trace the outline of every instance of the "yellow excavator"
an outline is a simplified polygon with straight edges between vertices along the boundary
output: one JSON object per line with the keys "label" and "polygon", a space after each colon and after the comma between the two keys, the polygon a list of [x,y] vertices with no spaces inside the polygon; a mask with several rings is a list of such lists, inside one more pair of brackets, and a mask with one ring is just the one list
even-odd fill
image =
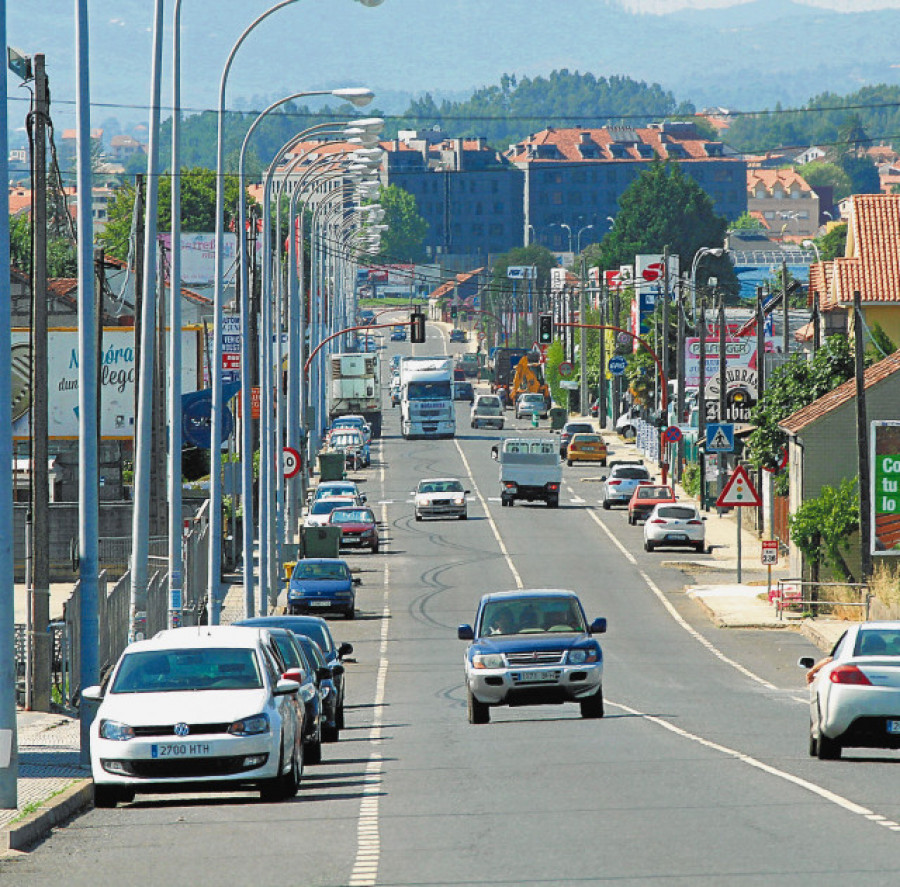
{"label": "yellow excavator", "polygon": [[524,393],[540,393],[549,399],[549,389],[529,362],[527,356],[523,356],[517,365],[509,394],[509,402],[515,404],[518,395]]}

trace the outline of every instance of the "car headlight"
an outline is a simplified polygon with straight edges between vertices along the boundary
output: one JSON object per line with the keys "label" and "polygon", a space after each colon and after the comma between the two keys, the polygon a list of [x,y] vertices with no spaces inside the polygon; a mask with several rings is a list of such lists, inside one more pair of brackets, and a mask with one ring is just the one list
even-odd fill
{"label": "car headlight", "polygon": [[248,736],[264,734],[269,732],[269,718],[267,714],[263,713],[246,718],[233,722],[228,728],[227,732],[232,735],[239,736]]}
{"label": "car headlight", "polygon": [[115,741],[125,741],[133,739],[135,734],[133,728],[126,724],[112,720],[103,719],[100,723],[99,732],[100,738]]}
{"label": "car headlight", "polygon": [[291,588],[288,593],[288,600],[301,598],[305,594],[305,589],[301,588]]}
{"label": "car headlight", "polygon": [[473,667],[477,669],[495,669],[504,667],[504,660],[502,655],[498,654],[475,654],[473,657]]}
{"label": "car headlight", "polygon": [[454,498],[454,504],[458,506],[464,505],[465,503],[465,498],[461,496],[459,497]]}
{"label": "car headlight", "polygon": [[593,663],[598,661],[597,649],[575,649],[569,651],[567,659],[570,664],[577,665],[589,663]]}

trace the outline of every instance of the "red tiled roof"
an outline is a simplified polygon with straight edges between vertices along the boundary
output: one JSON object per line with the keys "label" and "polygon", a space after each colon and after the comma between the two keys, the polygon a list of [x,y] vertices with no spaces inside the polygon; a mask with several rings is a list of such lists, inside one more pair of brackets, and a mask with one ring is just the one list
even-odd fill
{"label": "red tiled roof", "polygon": [[429,298],[434,299],[438,299],[445,296],[449,293],[457,286],[465,283],[484,271],[484,266],[469,272],[464,272],[456,274],[454,278],[445,282],[432,292]]}
{"label": "red tiled roof", "polygon": [[814,300],[814,293],[819,292],[820,309],[824,310],[838,307],[832,304],[827,304],[832,292],[831,281],[834,269],[834,262],[818,262],[810,265],[807,305],[811,307]]}
{"label": "red tiled roof", "polygon": [[799,173],[792,169],[786,168],[779,169],[757,168],[749,168],[747,172],[747,182],[748,192],[753,192],[760,183],[771,194],[775,186],[780,184],[784,191],[789,191],[799,189],[801,194],[806,194],[814,191],[811,187]]}
{"label": "red tiled roof", "polygon": [[[827,394],[788,417],[779,424],[782,429],[792,434],[797,433],[842,405],[854,400],[856,391],[856,379],[850,379]],[[892,375],[900,369],[900,350],[865,370],[864,377],[864,389],[867,390],[877,385]]]}
{"label": "red tiled roof", "polygon": [[[551,127],[531,136],[511,147],[505,154],[510,161],[516,163],[547,162],[607,162],[611,160],[627,160],[647,162],[650,158],[642,157],[637,148],[638,144],[650,147],[662,160],[671,157],[678,160],[709,160],[705,146],[712,143],[700,137],[687,138],[677,132],[665,132],[657,128],[613,129],[607,128],[573,128],[557,129]],[[553,144],[558,152],[555,158],[537,158],[528,155],[529,146],[539,147]],[[579,149],[582,144],[599,150],[597,157],[585,157]],[[621,147],[623,156],[616,156],[610,146],[615,144]],[[716,156],[716,159],[734,160],[735,158]]]}

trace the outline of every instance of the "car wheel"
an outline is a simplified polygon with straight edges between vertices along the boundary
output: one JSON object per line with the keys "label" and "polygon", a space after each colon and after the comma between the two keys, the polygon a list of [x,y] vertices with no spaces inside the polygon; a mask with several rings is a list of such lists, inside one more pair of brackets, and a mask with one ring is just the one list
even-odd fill
{"label": "car wheel", "polygon": [[311,765],[315,765],[321,763],[322,756],[321,741],[321,733],[317,731],[316,738],[308,743],[304,744],[304,763]]}
{"label": "car wheel", "polygon": [[701,554],[704,553],[705,548],[705,544],[702,542],[698,543],[694,546],[696,552]]}
{"label": "car wheel", "polygon": [[479,702],[467,688],[467,708],[468,722],[471,724],[486,724],[490,722],[490,710],[487,704]]}
{"label": "car wheel", "polygon": [[115,808],[118,803],[126,803],[134,800],[135,792],[130,789],[120,788],[116,786],[94,784],[94,806],[97,808]]}
{"label": "car wheel", "polygon": [[650,552],[654,551],[655,547],[655,543],[648,540],[645,540],[644,547],[645,551]]}
{"label": "car wheel", "polygon": [[818,741],[814,735],[812,722],[810,725],[808,747],[808,752],[810,757],[818,757]]}
{"label": "car wheel", "polygon": [[547,506],[550,508],[559,508],[559,500],[558,496],[551,498],[547,500]]}
{"label": "car wheel", "polygon": [[628,522],[631,526],[635,524],[635,518],[633,514],[629,512],[628,517]]}
{"label": "car wheel", "polygon": [[567,459],[567,465],[568,467],[572,467],[573,463],[571,459]]}
{"label": "car wheel", "polygon": [[602,506],[604,510],[610,510],[610,503],[608,500],[604,499],[602,503]]}
{"label": "car wheel", "polygon": [[286,800],[295,796],[299,788],[300,778],[300,771],[296,753],[292,752],[290,764],[287,772],[280,772],[277,776],[263,782],[259,787],[261,800],[268,803]]}
{"label": "car wheel", "polygon": [[379,543],[377,540],[372,544],[371,548],[371,552],[376,555],[379,551]]}
{"label": "car wheel", "polygon": [[355,606],[345,611],[344,615],[345,619],[351,620],[355,618]]}
{"label": "car wheel", "polygon": [[328,743],[337,742],[339,739],[339,728],[336,726],[323,725],[321,731],[321,737],[322,741]]}
{"label": "car wheel", "polygon": [[607,460],[603,459],[600,463],[602,467],[606,467],[607,465]]}
{"label": "car wheel", "polygon": [[602,689],[602,685],[593,696],[580,700],[580,710],[582,718],[602,718],[604,715],[604,703]]}
{"label": "car wheel", "polygon": [[831,739],[820,732],[816,741],[817,745],[816,753],[819,760],[836,760],[840,759],[842,751],[842,746],[838,741]]}
{"label": "car wheel", "polygon": [[416,521],[420,521],[422,520],[422,516],[417,512],[415,514],[415,519]]}

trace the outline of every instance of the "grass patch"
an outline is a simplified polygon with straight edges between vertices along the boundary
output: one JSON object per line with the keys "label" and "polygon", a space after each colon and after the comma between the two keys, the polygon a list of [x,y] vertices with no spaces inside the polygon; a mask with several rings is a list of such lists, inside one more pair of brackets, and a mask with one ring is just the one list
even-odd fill
{"label": "grass patch", "polygon": [[889,610],[900,610],[900,566],[881,560],[874,567],[872,576],[869,583],[872,594]]}
{"label": "grass patch", "polygon": [[46,805],[51,800],[69,789],[77,781],[73,780],[72,782],[50,794],[47,798],[42,800],[33,802],[23,807],[21,811],[14,819],[10,821],[10,825],[20,822],[39,810]]}

